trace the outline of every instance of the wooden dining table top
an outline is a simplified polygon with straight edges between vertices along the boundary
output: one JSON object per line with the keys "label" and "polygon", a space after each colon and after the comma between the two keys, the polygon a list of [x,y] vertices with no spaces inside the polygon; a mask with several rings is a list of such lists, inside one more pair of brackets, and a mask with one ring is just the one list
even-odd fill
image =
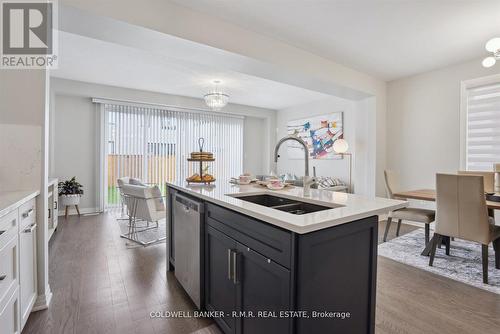
{"label": "wooden dining table top", "polygon": [[[394,197],[402,199],[413,199],[427,201],[436,201],[436,191],[433,189],[416,189],[418,190],[413,190],[397,192],[393,194]],[[491,209],[500,210],[500,202],[486,201],[488,208]]]}

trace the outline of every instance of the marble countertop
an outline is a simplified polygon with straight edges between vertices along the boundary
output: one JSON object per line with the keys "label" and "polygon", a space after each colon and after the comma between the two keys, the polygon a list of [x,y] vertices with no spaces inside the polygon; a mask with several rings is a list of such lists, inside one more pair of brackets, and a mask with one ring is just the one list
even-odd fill
{"label": "marble countertop", "polygon": [[[183,191],[191,195],[213,203],[294,232],[301,234],[307,233],[375,215],[384,214],[390,211],[408,206],[408,201],[397,200],[375,197],[367,197],[359,195],[312,189],[309,197],[304,197],[303,188],[297,187],[288,187],[282,190],[276,191],[269,190],[259,185],[237,185],[218,181],[216,185],[207,186],[203,185],[188,185],[184,182],[176,183],[167,183],[167,186]],[[237,198],[238,195],[269,194],[325,206],[332,207],[331,209],[300,215],[296,215],[248,202]]]}
{"label": "marble countertop", "polygon": [[37,190],[27,190],[23,191],[0,192],[0,217],[37,196],[41,193]]}

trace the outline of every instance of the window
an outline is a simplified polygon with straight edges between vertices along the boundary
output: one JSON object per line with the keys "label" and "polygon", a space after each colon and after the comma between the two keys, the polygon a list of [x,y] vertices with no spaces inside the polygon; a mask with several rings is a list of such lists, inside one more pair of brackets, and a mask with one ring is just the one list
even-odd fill
{"label": "window", "polygon": [[119,204],[119,194],[116,187],[116,179],[126,176],[140,178],[143,182],[159,184],[163,192],[165,182],[170,181],[182,182],[189,176],[198,171],[198,165],[188,163],[187,159],[192,151],[199,151],[198,138],[203,137],[205,141],[204,150],[214,153],[216,160],[207,164],[209,173],[213,175],[221,182],[225,182],[232,176],[241,175],[243,168],[243,118],[235,116],[205,112],[158,109],[153,107],[131,106],[127,104],[104,104],[104,110],[107,121],[107,187],[108,194],[107,199],[107,207]]}
{"label": "window", "polygon": [[500,81],[495,83],[491,83],[479,85],[467,85],[463,93],[465,96],[464,105],[466,109],[466,125],[465,166],[467,170],[489,171],[493,171],[493,164],[500,162]]}

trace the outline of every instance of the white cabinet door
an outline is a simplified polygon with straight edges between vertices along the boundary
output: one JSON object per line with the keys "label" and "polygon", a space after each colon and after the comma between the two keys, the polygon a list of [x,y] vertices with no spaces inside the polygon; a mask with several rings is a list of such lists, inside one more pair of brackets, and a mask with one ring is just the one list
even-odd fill
{"label": "white cabinet door", "polygon": [[19,305],[18,300],[18,289],[16,288],[13,293],[10,294],[0,302],[0,332],[3,334],[19,334],[21,333],[19,325],[18,308]]}
{"label": "white cabinet door", "polygon": [[20,264],[20,292],[21,328],[23,328],[30,314],[33,305],[37,296],[37,281],[36,270],[37,266],[36,261],[36,223],[33,222],[22,229],[19,234]]}

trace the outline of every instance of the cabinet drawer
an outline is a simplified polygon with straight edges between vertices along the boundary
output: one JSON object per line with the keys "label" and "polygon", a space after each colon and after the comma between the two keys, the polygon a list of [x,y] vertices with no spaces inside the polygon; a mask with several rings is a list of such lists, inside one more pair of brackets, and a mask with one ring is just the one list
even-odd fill
{"label": "cabinet drawer", "polygon": [[29,225],[32,225],[36,220],[36,203],[35,199],[32,199],[19,207],[19,211],[20,229],[22,229]]}
{"label": "cabinet drawer", "polygon": [[18,289],[16,288],[4,298],[0,301],[0,314],[1,334],[19,334],[20,332],[19,320],[18,311]]}
{"label": "cabinet drawer", "polygon": [[231,237],[242,244],[253,249],[264,256],[271,259],[285,267],[290,268],[291,260],[292,234],[289,232],[249,217],[207,202],[207,223]]}
{"label": "cabinet drawer", "polygon": [[12,238],[18,234],[18,210],[16,209],[5,215],[0,218],[0,249],[2,249]]}
{"label": "cabinet drawer", "polygon": [[13,286],[17,286],[18,282],[18,239],[17,234],[9,240],[0,250],[0,300],[6,297],[7,292],[11,290]]}

